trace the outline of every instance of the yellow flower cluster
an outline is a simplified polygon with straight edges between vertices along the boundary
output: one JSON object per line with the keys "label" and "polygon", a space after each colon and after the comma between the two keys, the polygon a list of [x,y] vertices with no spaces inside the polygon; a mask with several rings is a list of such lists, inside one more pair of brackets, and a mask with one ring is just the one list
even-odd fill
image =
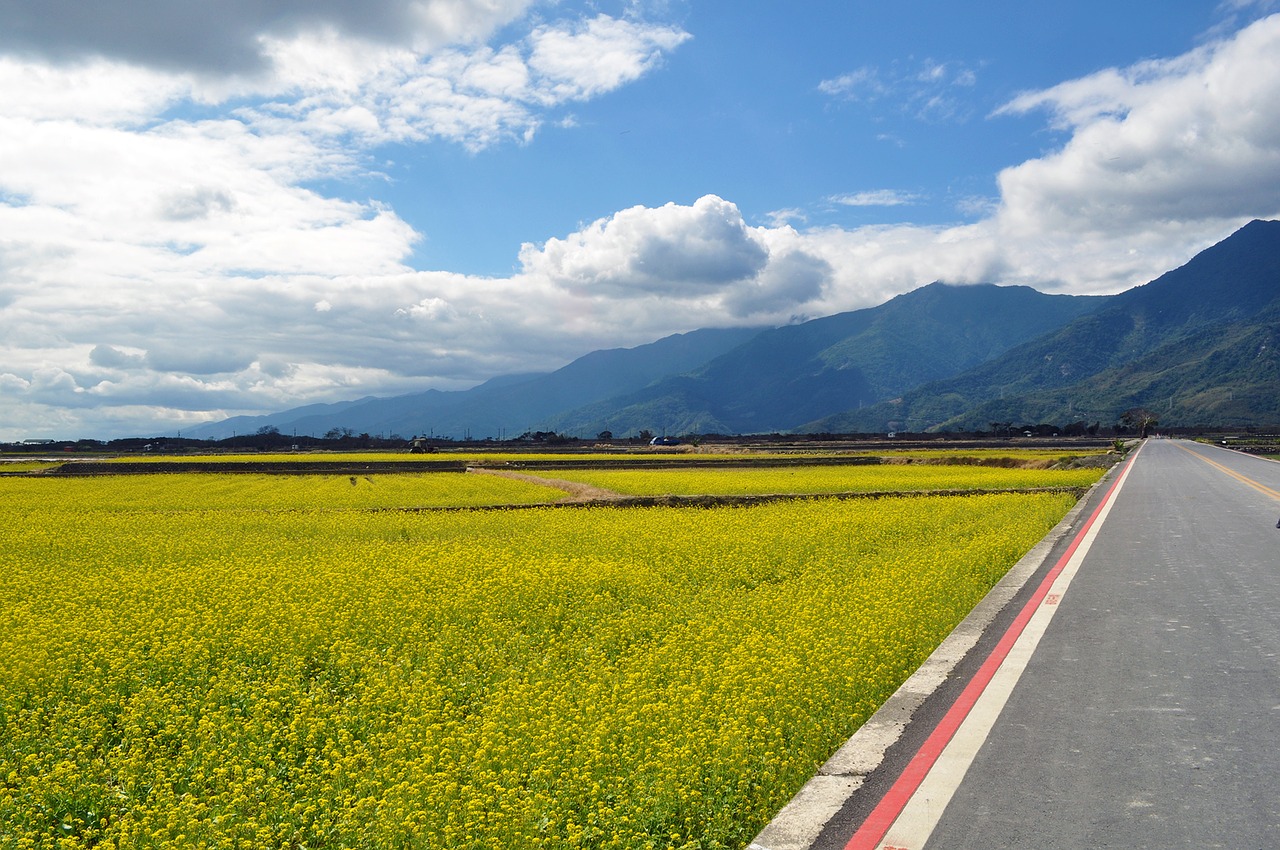
{"label": "yellow flower cluster", "polygon": [[26,473],[42,471],[49,469],[58,465],[56,462],[48,461],[13,460],[15,461],[0,461],[0,473]]}
{"label": "yellow flower cluster", "polygon": [[[547,453],[500,451],[451,450],[420,454],[397,451],[322,452],[227,453],[166,455],[162,454],[132,454],[103,458],[89,458],[105,463],[205,464],[236,463],[302,464],[322,462],[332,462],[377,464],[390,462],[423,464],[467,462],[493,465],[542,461],[573,462],[595,465],[619,461],[678,461],[686,458],[703,461],[719,460],[720,456],[684,454],[667,454],[641,450],[636,452]],[[783,458],[787,455],[753,453],[752,457]],[[724,461],[731,461],[733,456],[723,455]]]}
{"label": "yellow flower cluster", "polygon": [[887,458],[908,458],[936,463],[942,461],[958,461],[972,463],[993,463],[998,466],[1000,461],[1057,461],[1106,454],[1105,450],[1096,448],[1068,449],[1059,447],[1047,448],[1004,447],[984,449],[891,449],[883,451],[865,451],[857,454],[872,455]]}
{"label": "yellow flower cluster", "polygon": [[[919,663],[1011,564],[1066,512],[1074,498],[1052,494],[791,502],[709,509],[611,508],[405,513],[330,507],[348,491],[389,489],[395,475],[352,486],[343,478],[317,500],[279,490],[317,486],[317,479],[180,475],[77,480],[0,479],[0,847],[65,849],[85,847],[739,848]],[[456,475],[406,477],[408,487],[515,483]],[[143,488],[164,490],[148,503]]]}
{"label": "yellow flower cluster", "polygon": [[88,513],[142,511],[164,514],[198,511],[221,513],[312,510],[321,511],[427,507],[466,507],[554,502],[564,497],[564,492],[548,486],[492,476],[439,473],[348,475],[291,475],[200,473],[71,478],[38,477],[0,479],[0,496],[14,508],[34,513],[76,511],[82,506]]}
{"label": "yellow flower cluster", "polygon": [[849,493],[1025,489],[1053,487],[1080,488],[1091,486],[1104,472],[1099,469],[1044,470],[965,465],[937,465],[892,464],[882,465],[767,467],[730,469],[560,470],[548,474],[566,480],[589,484],[634,496],[718,494],[726,495]]}

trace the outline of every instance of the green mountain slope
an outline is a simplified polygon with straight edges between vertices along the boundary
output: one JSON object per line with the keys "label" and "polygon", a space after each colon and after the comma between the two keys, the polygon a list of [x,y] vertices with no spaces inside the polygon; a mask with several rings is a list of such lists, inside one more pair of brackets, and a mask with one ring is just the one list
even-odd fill
{"label": "green mountain slope", "polygon": [[801,431],[964,430],[987,428],[991,422],[1064,423],[1083,420],[1112,424],[1127,410],[1137,407],[1149,409],[1168,425],[1259,425],[1277,423],[1277,336],[1280,332],[1280,222],[1255,221],[1180,267],[1147,284],[1117,295],[1103,308],[956,377],[918,387],[894,402],[818,419],[802,427]]}
{"label": "green mountain slope", "polygon": [[687,375],[672,376],[630,394],[618,395],[548,420],[549,428],[569,433],[593,433],[606,427],[616,433],[643,428],[659,433],[748,433],[787,430],[842,408],[871,405],[931,380],[952,376],[1104,305],[1106,298],[1046,295],[1029,288],[988,285],[958,286],[934,283],[875,307],[765,331]]}

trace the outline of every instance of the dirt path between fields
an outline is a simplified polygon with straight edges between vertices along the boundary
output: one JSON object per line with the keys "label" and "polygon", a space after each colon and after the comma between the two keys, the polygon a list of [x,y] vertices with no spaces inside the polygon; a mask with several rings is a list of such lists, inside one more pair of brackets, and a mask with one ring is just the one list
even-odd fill
{"label": "dirt path between fields", "polygon": [[567,496],[559,501],[563,503],[590,502],[598,501],[615,501],[630,498],[624,494],[587,484],[559,479],[538,476],[506,470],[488,468],[468,467],[467,473],[493,475],[556,488],[565,492]]}

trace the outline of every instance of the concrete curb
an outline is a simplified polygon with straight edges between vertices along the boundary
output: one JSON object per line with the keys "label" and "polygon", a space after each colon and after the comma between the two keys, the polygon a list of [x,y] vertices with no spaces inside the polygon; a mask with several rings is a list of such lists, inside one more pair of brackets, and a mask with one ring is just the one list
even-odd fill
{"label": "concrete curb", "polygon": [[898,741],[922,703],[947,680],[958,663],[970,652],[998,615],[1045,563],[1060,540],[1075,529],[1097,489],[1113,477],[1113,470],[1093,485],[1059,523],[1042,540],[1017,562],[924,662],[874,714],[840,747],[748,846],[748,850],[810,850],[823,829],[863,785],[868,775],[880,766],[888,749]]}

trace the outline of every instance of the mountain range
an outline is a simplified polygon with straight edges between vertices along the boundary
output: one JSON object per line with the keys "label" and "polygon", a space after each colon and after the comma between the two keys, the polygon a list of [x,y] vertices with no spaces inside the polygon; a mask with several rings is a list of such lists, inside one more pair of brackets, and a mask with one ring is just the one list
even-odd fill
{"label": "mountain range", "polygon": [[1145,408],[1166,425],[1266,426],[1280,422],[1280,221],[1255,221],[1150,283],[1110,296],[1047,295],[1027,286],[930,284],[874,307],[775,328],[702,329],[633,348],[594,351],[551,373],[501,376],[466,391],[436,391],[297,408],[266,416],[237,417],[189,430],[191,436],[215,439],[270,428],[319,436],[336,428],[373,434],[509,438],[536,431],[591,437],[607,431],[619,439],[642,431],[670,435],[793,432],[863,433],[985,430],[994,423],[1115,423],[1128,409]]}

